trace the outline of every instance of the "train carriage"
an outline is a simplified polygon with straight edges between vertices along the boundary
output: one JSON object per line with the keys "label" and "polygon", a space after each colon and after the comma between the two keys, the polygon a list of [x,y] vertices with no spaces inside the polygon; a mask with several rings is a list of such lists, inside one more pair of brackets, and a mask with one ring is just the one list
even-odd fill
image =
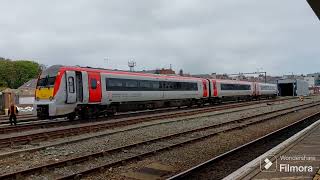
{"label": "train carriage", "polygon": [[112,115],[117,112],[121,112],[150,109],[165,107],[174,107],[198,105],[201,106],[207,103],[213,103],[231,100],[245,100],[258,99],[261,97],[275,97],[277,94],[277,85],[251,82],[211,79],[175,76],[160,75],[122,71],[117,71],[93,68],[57,66],[52,66],[44,71],[39,77],[36,91],[35,112],[39,118],[63,117],[67,116],[69,119],[73,119],[77,116],[81,118],[94,117],[102,115]]}
{"label": "train carriage", "polygon": [[111,115],[119,111],[125,111],[163,107],[191,105],[196,104],[202,104],[206,102],[209,97],[209,82],[205,79],[188,77],[168,76],[120,71],[115,71],[98,69],[74,67],[54,66],[45,70],[39,78],[36,94],[36,98],[35,109],[37,109],[37,116],[44,118],[51,117],[68,116],[71,120],[76,116],[97,116],[105,113]]}
{"label": "train carriage", "polygon": [[239,81],[227,80],[211,79],[209,80],[211,84],[210,86],[212,90],[211,93],[212,100],[215,102],[219,102],[227,100],[247,100],[251,99],[254,95],[254,83],[252,82]]}
{"label": "train carriage", "polygon": [[260,83],[255,83],[256,95],[256,96],[264,98],[275,98],[278,94],[278,89],[276,84]]}

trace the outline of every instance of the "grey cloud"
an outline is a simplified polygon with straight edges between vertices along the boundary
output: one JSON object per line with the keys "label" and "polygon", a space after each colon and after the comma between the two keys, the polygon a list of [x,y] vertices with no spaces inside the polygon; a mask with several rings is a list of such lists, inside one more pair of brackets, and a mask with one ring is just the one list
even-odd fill
{"label": "grey cloud", "polygon": [[[198,73],[209,73],[213,72],[228,73],[254,71],[261,67],[272,74],[279,74],[291,72],[304,73],[318,71],[320,52],[318,48],[320,25],[307,3],[299,0],[266,1],[246,0],[242,1],[232,0],[219,1],[215,0],[156,0],[138,0],[134,1],[124,0],[84,0],[54,1],[32,0],[27,2],[16,0],[5,0],[0,2],[0,56],[19,59],[35,59],[41,63],[49,65],[58,64],[90,66],[123,69],[127,69],[127,61],[133,58],[137,63],[137,70],[150,69],[173,66],[178,71],[181,67],[185,72]],[[104,58],[109,58],[106,65]]]}

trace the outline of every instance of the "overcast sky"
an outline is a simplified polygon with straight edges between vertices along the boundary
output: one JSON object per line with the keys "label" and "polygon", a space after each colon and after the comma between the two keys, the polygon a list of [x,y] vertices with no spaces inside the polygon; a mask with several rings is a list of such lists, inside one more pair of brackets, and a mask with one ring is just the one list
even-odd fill
{"label": "overcast sky", "polygon": [[0,0],[0,57],[15,59],[33,59],[40,63],[48,65],[59,64],[124,69],[128,69],[127,64],[128,60],[133,59],[137,64],[136,70],[162,68],[168,68],[172,63],[173,69],[196,74],[217,72],[224,73],[253,72],[260,68],[272,74],[305,73],[320,71],[320,51],[319,47],[320,37],[320,23],[305,0],[270,0],[266,1],[254,0],[95,0],[27,0]]}

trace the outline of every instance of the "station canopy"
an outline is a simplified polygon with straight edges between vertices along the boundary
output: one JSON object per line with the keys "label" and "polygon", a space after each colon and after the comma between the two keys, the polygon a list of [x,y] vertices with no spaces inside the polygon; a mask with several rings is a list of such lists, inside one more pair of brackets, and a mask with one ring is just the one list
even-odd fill
{"label": "station canopy", "polygon": [[320,0],[307,0],[313,10],[320,20]]}

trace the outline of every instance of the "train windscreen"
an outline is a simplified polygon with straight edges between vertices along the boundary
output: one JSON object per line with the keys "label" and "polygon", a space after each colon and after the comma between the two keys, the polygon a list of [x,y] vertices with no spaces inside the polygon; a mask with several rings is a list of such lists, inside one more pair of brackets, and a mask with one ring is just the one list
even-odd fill
{"label": "train windscreen", "polygon": [[47,87],[54,86],[55,80],[58,73],[61,67],[60,65],[54,65],[56,66],[52,66],[43,71],[38,81],[37,86],[40,87]]}

